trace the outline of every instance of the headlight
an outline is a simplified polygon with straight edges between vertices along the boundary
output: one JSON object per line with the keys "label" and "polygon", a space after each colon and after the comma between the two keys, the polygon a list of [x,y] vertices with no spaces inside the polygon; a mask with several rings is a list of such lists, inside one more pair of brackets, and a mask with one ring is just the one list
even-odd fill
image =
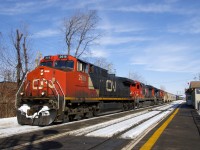
{"label": "headlight", "polygon": [[45,96],[45,92],[41,92],[41,95],[44,96]]}
{"label": "headlight", "polygon": [[20,95],[23,96],[24,94],[25,93],[21,92]]}

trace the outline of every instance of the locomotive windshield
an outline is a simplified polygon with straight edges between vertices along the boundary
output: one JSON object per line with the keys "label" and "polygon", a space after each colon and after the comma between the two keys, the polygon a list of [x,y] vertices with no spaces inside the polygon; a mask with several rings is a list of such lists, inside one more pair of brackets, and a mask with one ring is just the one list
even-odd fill
{"label": "locomotive windshield", "polygon": [[59,60],[60,61],[55,61],[55,67],[58,68],[64,68],[62,69],[66,68],[73,69],[74,67],[74,62],[73,61]]}
{"label": "locomotive windshield", "polygon": [[42,62],[41,61],[40,66],[47,66],[51,67],[53,63],[52,61],[48,61],[46,62]]}

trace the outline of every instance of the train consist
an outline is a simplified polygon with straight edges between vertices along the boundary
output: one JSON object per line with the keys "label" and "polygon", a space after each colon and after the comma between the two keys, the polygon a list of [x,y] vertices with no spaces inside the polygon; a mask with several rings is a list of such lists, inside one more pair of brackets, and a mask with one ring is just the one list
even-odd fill
{"label": "train consist", "polygon": [[154,87],[150,85],[146,85],[140,82],[123,77],[119,77],[108,73],[108,71],[95,65],[81,60],[69,55],[56,55],[54,56],[45,56],[40,62],[39,66],[27,74],[23,82],[16,95],[16,99],[17,117],[18,123],[22,125],[26,124],[43,126],[51,124],[53,122],[65,122],[76,119],[93,117],[105,111],[124,110],[128,110],[140,107],[176,100],[176,96]]}

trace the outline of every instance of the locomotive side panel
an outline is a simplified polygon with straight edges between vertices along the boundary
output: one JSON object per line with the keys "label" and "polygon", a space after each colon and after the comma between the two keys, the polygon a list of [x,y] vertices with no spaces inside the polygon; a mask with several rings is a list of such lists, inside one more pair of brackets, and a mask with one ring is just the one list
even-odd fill
{"label": "locomotive side panel", "polygon": [[94,87],[96,89],[99,91],[99,97],[108,97],[113,98],[111,97],[117,98],[121,98],[130,97],[130,85],[125,83],[125,82],[127,79],[126,78],[116,77],[116,76],[112,74],[108,74],[107,71],[101,68],[94,66],[93,65],[93,69],[94,71],[89,74],[90,77]]}

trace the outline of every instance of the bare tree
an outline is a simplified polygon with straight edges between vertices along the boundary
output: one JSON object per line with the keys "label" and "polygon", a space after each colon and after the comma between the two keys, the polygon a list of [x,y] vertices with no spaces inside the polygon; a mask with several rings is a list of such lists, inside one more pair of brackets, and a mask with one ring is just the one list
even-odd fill
{"label": "bare tree", "polygon": [[100,37],[100,34],[96,32],[96,27],[99,20],[99,18],[96,11],[89,11],[85,13],[77,13],[64,20],[64,27],[65,39],[67,46],[68,55],[70,55],[73,48],[74,52],[74,56],[78,58],[79,57],[88,50],[89,46],[94,43],[94,41]]}
{"label": "bare tree", "polygon": [[16,68],[17,74],[16,79],[17,77],[17,85],[19,88],[21,81],[21,73],[22,69],[21,54],[21,41],[23,34],[19,32],[18,28],[16,31],[16,39],[12,38],[14,46],[16,50],[17,56],[17,64]]}
{"label": "bare tree", "polygon": [[143,76],[135,72],[129,72],[128,78],[134,80],[141,81],[139,82],[145,83],[146,82],[144,78],[142,77]]}
{"label": "bare tree", "polygon": [[7,47],[5,46],[5,42],[6,43],[4,38],[3,33],[1,33],[0,38],[0,61],[1,59],[0,68],[0,80],[9,81],[13,81],[12,74],[13,74],[13,70],[12,68],[17,66],[13,65],[15,64],[16,60],[12,61],[11,56],[10,54],[12,53],[13,55],[13,53],[9,51]]}
{"label": "bare tree", "polygon": [[27,50],[26,41],[27,37],[24,37],[23,46],[24,57],[25,69],[25,73],[28,72],[28,59]]}
{"label": "bare tree", "polygon": [[97,57],[94,61],[94,63],[95,65],[105,69],[108,70],[108,73],[113,74],[117,73],[116,72],[116,68],[115,70],[113,63],[107,61],[106,58],[100,57],[98,59]]}
{"label": "bare tree", "polygon": [[0,82],[0,117],[9,117],[14,116],[16,111],[15,108],[15,104],[14,100],[15,98],[15,94],[23,79],[26,73],[29,69],[29,61],[31,62],[29,55],[30,55],[29,40],[28,32],[26,32],[25,28],[20,28],[22,29],[16,29],[16,31],[11,33],[11,40],[10,45],[6,45],[6,43],[9,43],[4,39],[6,39],[2,32],[0,35],[0,61],[1,59],[0,68],[0,81],[4,80],[2,81],[4,82]]}
{"label": "bare tree", "polygon": [[26,28],[24,28],[24,31],[21,31],[25,33],[20,33],[19,29],[16,30],[16,35],[15,33],[16,38],[14,40],[14,35],[12,35],[12,38],[13,44],[15,48],[17,55],[17,63],[16,68],[17,76],[16,74],[17,82],[17,86],[19,87],[25,75],[28,71],[28,55],[27,42],[28,34],[26,30]]}
{"label": "bare tree", "polygon": [[200,73],[197,73],[195,74],[193,79],[195,80],[193,81],[200,81]]}
{"label": "bare tree", "polygon": [[7,42],[2,42],[5,44],[2,44],[1,40],[0,43],[0,50],[1,48],[0,54],[0,58],[2,62],[1,64],[0,62],[0,79],[6,81],[15,81],[17,82],[17,86],[19,87],[26,73],[29,69],[29,68],[31,61],[29,55],[31,55],[30,46],[30,40],[27,27],[25,25],[20,28],[15,30],[16,31],[12,31],[10,36],[11,38],[11,46],[9,46],[4,43],[9,43]]}
{"label": "bare tree", "polygon": [[42,58],[42,54],[39,50],[37,53],[37,55],[35,61],[35,67],[34,65],[35,68],[39,66],[40,61]]}

